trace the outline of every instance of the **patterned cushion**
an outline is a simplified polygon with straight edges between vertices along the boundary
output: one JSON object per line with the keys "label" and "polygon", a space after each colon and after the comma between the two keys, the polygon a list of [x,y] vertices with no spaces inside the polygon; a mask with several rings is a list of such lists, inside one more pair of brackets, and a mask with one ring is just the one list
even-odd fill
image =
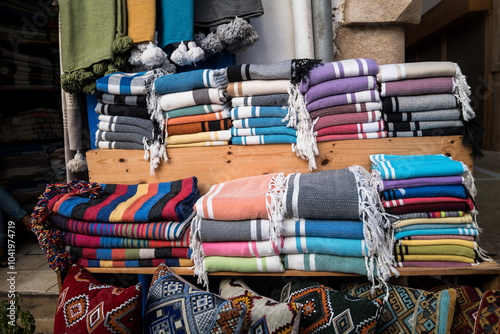
{"label": "patterned cushion", "polygon": [[78,265],[72,265],[64,281],[58,300],[54,325],[54,333],[140,333],[141,325],[142,299],[142,288],[140,284],[126,288],[101,283],[85,269]]}
{"label": "patterned cushion", "polygon": [[350,297],[336,290],[326,287],[318,282],[310,281],[305,281],[301,282],[293,282],[289,283],[282,289],[281,296],[281,301],[293,302],[302,304],[302,310],[299,330],[301,334],[320,333],[376,333],[377,321],[381,313],[381,303],[377,301],[368,301],[363,299]]}
{"label": "patterned cushion", "polygon": [[260,295],[248,287],[245,283],[238,279],[234,278],[225,278],[220,282],[219,291],[220,296],[227,299],[244,303],[247,308],[247,312],[242,332],[247,333],[298,333],[300,318],[300,305],[293,303],[280,303],[274,300]]}
{"label": "patterned cushion", "polygon": [[244,321],[244,317],[246,313],[246,306],[242,303],[226,300],[217,295],[197,288],[172,272],[165,264],[161,264],[157,268],[153,277],[147,300],[144,315],[144,333],[227,333],[239,333]]}
{"label": "patterned cushion", "polygon": [[477,315],[477,319],[474,330],[474,334],[489,333],[499,333],[500,307],[500,291],[487,290],[483,295],[478,310]]}
{"label": "patterned cushion", "polygon": [[[432,334],[449,333],[451,327],[456,299],[456,291],[453,289],[444,290],[438,293],[434,293],[423,290],[393,285],[389,285],[389,297],[380,321],[379,333],[425,333]],[[372,283],[349,283],[341,287],[341,291],[354,297],[363,298],[370,300],[383,298],[385,295],[385,291],[381,289],[376,289],[373,295],[370,294]]]}

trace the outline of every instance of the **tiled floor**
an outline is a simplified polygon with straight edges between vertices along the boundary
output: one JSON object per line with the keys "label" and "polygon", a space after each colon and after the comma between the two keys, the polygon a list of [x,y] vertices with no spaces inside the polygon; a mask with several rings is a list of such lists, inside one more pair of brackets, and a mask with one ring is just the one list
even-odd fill
{"label": "tiled floor", "polygon": [[[29,300],[27,305],[52,315],[57,300],[58,288],[57,276],[49,267],[45,256],[34,238],[30,239],[17,245],[16,252],[16,263],[15,267],[16,289],[22,296],[26,296]],[[474,176],[478,194],[476,198],[476,203],[479,213],[478,219],[479,225],[483,230],[480,236],[479,246],[485,250],[498,262],[500,261],[500,202],[499,198],[500,182],[500,152],[485,152],[485,157],[474,162]],[[9,289],[7,278],[12,271],[3,267],[0,271],[0,300],[5,299]],[[51,319],[41,319],[39,323],[42,327],[37,327],[37,333],[42,333],[49,330],[42,330],[43,327],[51,328]],[[41,296],[48,297],[44,299],[32,300],[28,297]]]}

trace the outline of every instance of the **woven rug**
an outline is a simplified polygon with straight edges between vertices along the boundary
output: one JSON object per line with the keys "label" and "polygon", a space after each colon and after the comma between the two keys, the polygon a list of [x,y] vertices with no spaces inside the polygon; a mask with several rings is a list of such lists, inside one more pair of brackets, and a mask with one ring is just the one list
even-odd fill
{"label": "woven rug", "polygon": [[192,261],[188,259],[173,258],[155,259],[126,260],[121,261],[119,260],[96,260],[80,258],[78,260],[78,264],[84,267],[111,268],[125,268],[148,267],[156,267],[161,264],[164,264],[171,267],[189,267],[193,265]]}
{"label": "woven rug", "polygon": [[176,221],[150,222],[140,223],[105,223],[84,221],[65,217],[57,214],[52,215],[50,218],[54,226],[62,230],[82,234],[100,236],[121,237],[137,239],[168,240],[176,240],[182,237],[186,229],[190,226],[190,222],[194,213],[185,220],[180,222]]}
{"label": "woven rug", "polygon": [[64,244],[70,246],[90,248],[153,248],[176,247],[189,247],[189,240],[190,230],[186,230],[181,239],[173,240],[158,240],[138,239],[115,237],[110,237],[92,236],[69,232],[64,232],[63,239]]}
{"label": "woven rug", "polygon": [[151,259],[174,258],[182,258],[189,259],[191,252],[189,247],[176,247],[154,248],[142,248],[137,249],[127,248],[113,248],[109,249],[99,248],[90,248],[66,246],[66,250],[78,257],[90,260],[130,260]]}

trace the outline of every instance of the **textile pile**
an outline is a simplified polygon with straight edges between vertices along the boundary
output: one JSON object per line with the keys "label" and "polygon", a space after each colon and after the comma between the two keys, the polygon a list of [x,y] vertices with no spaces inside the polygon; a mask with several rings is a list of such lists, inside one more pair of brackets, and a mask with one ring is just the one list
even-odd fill
{"label": "textile pile", "polygon": [[377,85],[376,76],[380,68],[374,59],[363,58],[352,59],[320,64],[312,69],[302,80],[299,88],[304,100],[305,106],[314,122],[314,131],[317,142],[336,140],[382,138],[387,135],[382,118],[380,96]]}
{"label": "textile pile", "polygon": [[206,69],[159,76],[152,84],[150,94],[152,102],[149,107],[152,118],[159,122],[165,142],[166,147],[211,146],[226,145],[231,138],[229,112],[226,102],[226,90],[225,69]]}
{"label": "textile pile", "polygon": [[4,48],[0,48],[0,87],[20,89],[41,88],[54,88],[58,83],[55,79],[58,67],[54,67],[53,62],[55,59],[51,60],[51,56],[36,56],[20,52],[14,52]]}
{"label": "textile pile", "polygon": [[284,202],[285,216],[292,218],[284,220],[283,227],[284,245],[283,249],[285,269],[291,269],[309,271],[326,271],[355,273],[367,276],[372,281],[385,282],[392,274],[396,274],[390,247],[384,231],[389,228],[390,222],[374,201],[375,195],[369,184],[369,173],[361,166],[353,166],[348,168],[311,173],[295,173],[288,176]]}
{"label": "textile pile", "polygon": [[61,115],[61,111],[56,109],[39,107],[39,108],[28,109],[17,112],[13,115],[4,114],[0,115],[1,130],[0,139],[1,142],[9,143],[11,142],[29,140],[33,141],[51,139],[58,139],[63,138],[63,127]]}
{"label": "textile pile", "polygon": [[[212,186],[209,192],[198,200],[195,207],[196,217],[193,222],[191,247],[193,251],[192,258],[195,264],[195,274],[202,283],[207,284],[207,272],[222,271],[251,272],[281,272],[286,269],[313,271],[337,271],[366,275],[371,281],[384,282],[393,274],[397,275],[391,249],[384,230],[390,228],[390,222],[377,205],[369,180],[369,173],[360,166],[353,166],[347,169],[310,173],[294,173],[286,177],[282,174],[271,174],[238,179]],[[280,254],[285,256],[281,262]]]}
{"label": "textile pile", "polygon": [[297,155],[308,161],[311,170],[316,168],[315,157],[318,153],[315,139],[312,133],[309,116],[296,101],[298,94],[297,85],[301,79],[318,61],[310,59],[291,59],[272,64],[261,65],[253,64],[230,65],[226,70],[228,83],[227,91],[231,101],[231,118],[233,123],[231,144],[238,145],[283,144],[292,144],[292,149]]}
{"label": "textile pile", "polygon": [[283,174],[277,173],[233,180],[213,185],[207,194],[201,197],[197,202],[194,209],[196,216],[192,224],[192,239],[190,247],[193,251],[192,258],[195,265],[194,271],[201,283],[208,284],[207,273],[221,271],[250,272],[283,272],[284,268],[280,256],[281,239],[277,232],[281,220],[279,210],[279,201],[285,188],[285,179]]}
{"label": "textile pile", "polygon": [[381,65],[376,79],[380,84],[380,89],[383,102],[383,116],[389,137],[412,137],[433,136],[464,135],[464,142],[472,145],[474,155],[481,156],[478,142],[483,131],[474,119],[475,113],[470,104],[470,88],[457,63],[442,61],[440,62],[421,62]]}
{"label": "textile pile", "polygon": [[145,159],[150,158],[151,169],[156,168],[162,157],[166,160],[166,155],[160,132],[150,116],[147,106],[147,83],[151,78],[163,74],[162,70],[153,70],[135,73],[116,73],[105,76],[97,80],[96,84],[98,101],[95,110],[98,115],[98,129],[95,136],[96,140],[96,146],[101,149],[136,149],[145,151]]}
{"label": "textile pile", "polygon": [[444,155],[394,155],[378,154],[369,156],[372,163],[372,186],[379,192],[382,205],[387,213],[394,216],[393,231],[395,241],[394,248],[394,256],[399,267],[419,267],[470,266],[485,260],[492,261],[479,247],[477,243],[480,232],[477,222],[477,212],[474,200],[476,192],[472,176],[467,166]]}
{"label": "textile pile", "polygon": [[177,181],[134,185],[88,183],[84,181],[74,181],[70,183],[59,183],[48,185],[38,202],[32,215],[32,229],[37,236],[41,247],[46,253],[50,267],[56,271],[66,271],[76,261],[84,267],[155,267],[162,263],[172,266],[191,266],[189,246],[190,222],[194,214],[193,205],[200,196],[195,176]]}

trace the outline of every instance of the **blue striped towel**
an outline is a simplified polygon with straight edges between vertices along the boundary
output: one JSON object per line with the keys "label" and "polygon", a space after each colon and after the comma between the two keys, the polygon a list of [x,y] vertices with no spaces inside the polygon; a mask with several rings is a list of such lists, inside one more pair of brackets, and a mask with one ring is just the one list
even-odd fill
{"label": "blue striped towel", "polygon": [[154,82],[154,89],[157,94],[165,94],[192,90],[202,88],[222,88],[227,86],[227,80],[225,77],[225,69],[216,70],[208,69],[202,69],[191,71],[166,75],[157,78]]}
{"label": "blue striped towel", "polygon": [[118,95],[147,95],[146,83],[153,75],[157,74],[161,70],[152,70],[150,71],[146,71],[135,73],[129,73],[119,72],[110,74],[96,80],[96,89],[104,93]]}
{"label": "blue striped towel", "polygon": [[296,144],[297,140],[297,136],[283,135],[260,135],[256,136],[249,136],[231,137],[231,143],[235,145],[250,145],[271,144],[285,144],[289,143],[292,144]]}
{"label": "blue striped towel", "polygon": [[265,117],[280,117],[284,118],[288,115],[289,107],[282,108],[284,107],[277,107],[247,106],[242,107],[236,107],[231,110],[231,119],[233,120],[250,118]]}

